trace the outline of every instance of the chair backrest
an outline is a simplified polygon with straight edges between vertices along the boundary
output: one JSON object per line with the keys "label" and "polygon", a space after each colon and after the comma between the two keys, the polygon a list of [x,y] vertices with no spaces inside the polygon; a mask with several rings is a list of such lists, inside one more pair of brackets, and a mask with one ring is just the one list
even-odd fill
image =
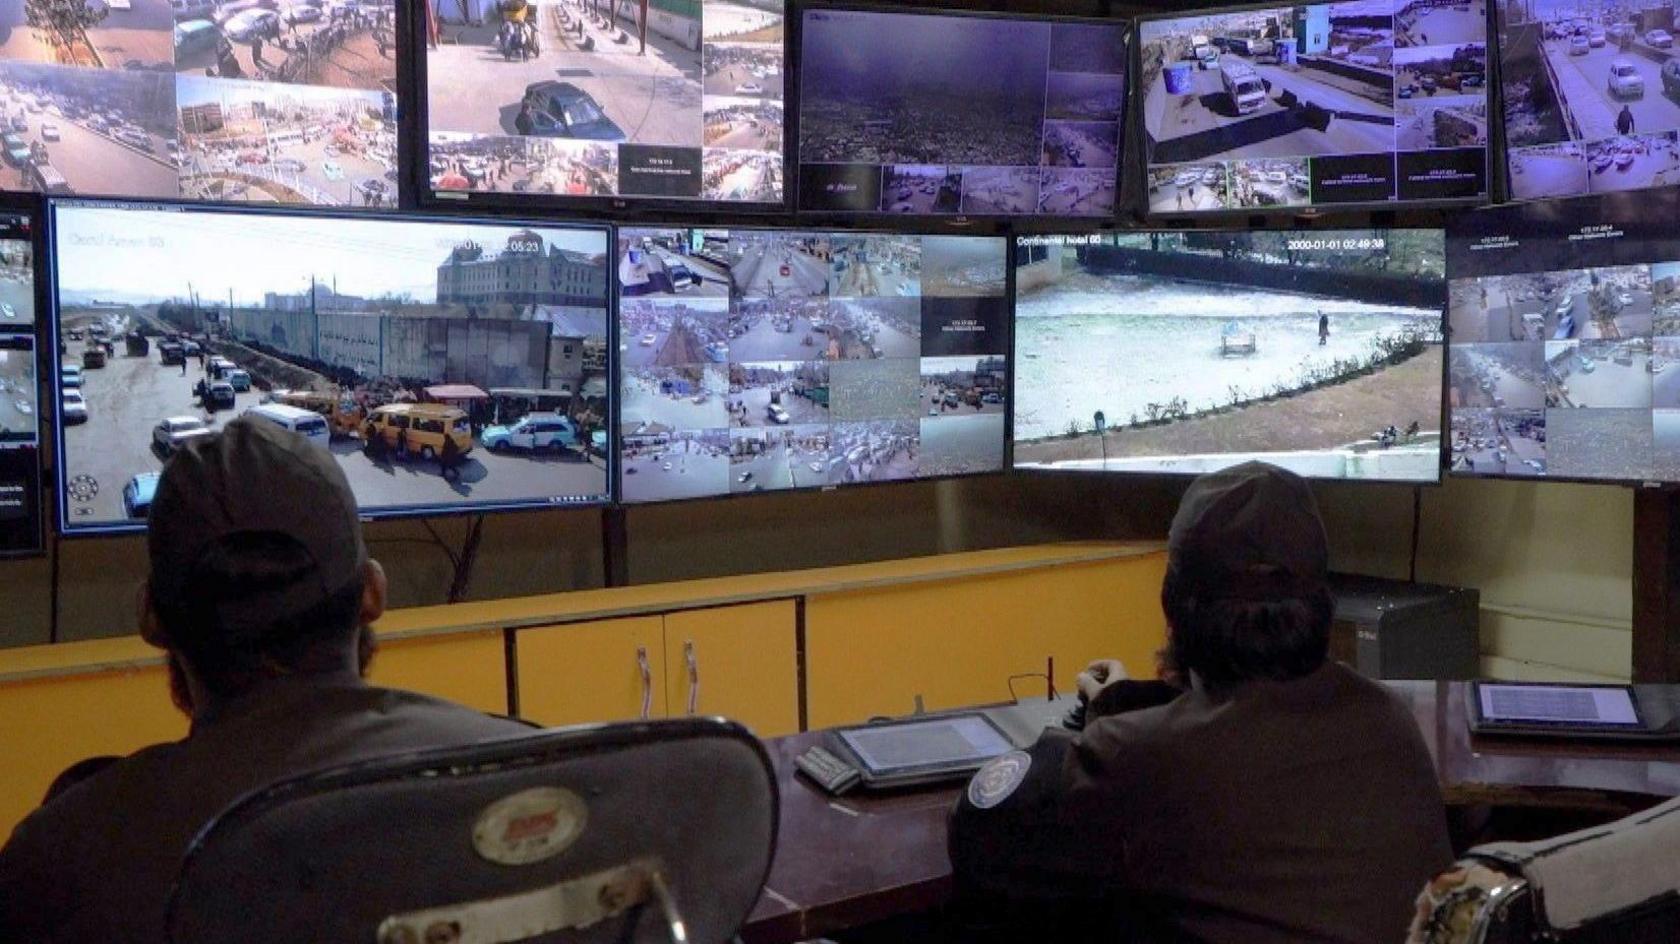
{"label": "chair backrest", "polygon": [[361,942],[384,944],[500,944],[504,942],[689,941],[712,944],[730,939],[756,902],[769,867],[776,835],[778,796],[764,748],[742,726],[717,719],[690,718],[562,729],[466,747],[407,754],[301,776],[253,792],[222,812],[192,843],[169,903],[168,930],[175,944],[273,944]]}
{"label": "chair backrest", "polygon": [[1425,934],[1415,925],[1413,940],[1435,944],[1525,944],[1543,941],[1576,944],[1647,944],[1680,941],[1680,820],[1680,798],[1647,811],[1606,824],[1535,842],[1503,842],[1474,847],[1454,871],[1433,882],[1425,894],[1432,900],[1434,914],[1422,918]]}

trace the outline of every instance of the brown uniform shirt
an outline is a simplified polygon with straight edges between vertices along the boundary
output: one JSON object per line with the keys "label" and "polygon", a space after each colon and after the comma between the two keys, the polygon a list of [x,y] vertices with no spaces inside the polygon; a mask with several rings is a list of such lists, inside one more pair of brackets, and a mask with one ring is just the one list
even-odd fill
{"label": "brown uniform shirt", "polygon": [[1399,941],[1406,933],[1414,897],[1428,879],[1452,862],[1442,798],[1433,764],[1409,709],[1392,692],[1335,662],[1292,682],[1253,682],[1222,699],[1194,689],[1161,706],[1093,719],[1082,734],[1048,731],[1027,754],[1026,771],[1010,791],[1011,777],[976,778],[952,815],[951,852],[960,887],[995,897],[1090,898],[1113,903],[1151,939],[1242,944]]}
{"label": "brown uniform shirt", "polygon": [[48,943],[163,944],[166,901],[189,843],[203,826],[240,796],[275,781],[314,770],[395,753],[516,736],[531,731],[527,726],[426,696],[368,686],[348,674],[278,679],[196,721],[183,741],[152,746],[113,763],[54,798],[23,821],[0,853],[0,941]]}

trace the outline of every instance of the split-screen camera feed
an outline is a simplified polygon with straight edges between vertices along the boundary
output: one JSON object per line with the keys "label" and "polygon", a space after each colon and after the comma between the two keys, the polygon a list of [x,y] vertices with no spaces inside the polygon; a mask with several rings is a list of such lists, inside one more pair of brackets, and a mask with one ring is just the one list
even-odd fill
{"label": "split-screen camera feed", "polygon": [[[1497,210],[1461,228],[1449,229],[1451,468],[1454,474],[1626,481],[1680,481],[1680,244],[1664,233],[1652,239],[1603,222],[1604,210],[1593,200],[1550,205],[1542,215],[1524,212],[1540,204]],[[1680,211],[1680,200],[1664,192],[1637,195],[1652,221],[1672,220]]]}
{"label": "split-screen camera feed", "polygon": [[161,0],[21,0],[0,43],[0,189],[60,193],[365,208],[397,205],[396,15],[395,0]]}
{"label": "split-screen camera feed", "polygon": [[621,228],[616,239],[619,286],[621,498],[629,503],[994,472],[1003,469],[1009,362],[1006,245],[1004,239],[733,229]]}
{"label": "split-screen camera feed", "polygon": [[39,485],[41,410],[37,383],[35,291],[32,222],[28,216],[0,211],[0,556],[39,552],[43,546]]}
{"label": "split-screen camera feed", "polygon": [[1334,205],[1476,200],[1487,195],[1488,102],[1485,0],[1352,0],[1341,3],[1268,7],[1140,21],[1141,83],[1149,213],[1163,215]]}
{"label": "split-screen camera feed", "polygon": [[1511,197],[1522,200],[1642,189],[1680,184],[1680,59],[1674,56],[1675,7],[1672,2],[1620,3],[1603,0],[1507,0],[1498,4],[1505,131]]}
{"label": "split-screen camera feed", "polygon": [[428,0],[425,133],[431,193],[466,199],[472,192],[507,194],[534,200],[549,197],[685,200],[772,205],[784,200],[784,0],[500,0]]}
{"label": "split-screen camera feed", "polygon": [[1250,460],[1264,460],[1312,478],[1434,482],[1440,477],[1443,406],[1443,316],[1446,300],[1443,237],[1439,230],[1312,231],[1308,232],[1161,232],[1017,237],[1014,467],[1082,472],[1199,474]]}
{"label": "split-screen camera feed", "polygon": [[430,513],[605,501],[610,496],[606,428],[609,413],[608,236],[604,228],[240,213],[70,202],[55,205],[52,232],[61,428],[62,522],[67,531],[143,526],[164,462],[186,444],[246,415],[290,429],[334,455],[366,515]]}
{"label": "split-screen camera feed", "polygon": [[1004,216],[1056,215],[1108,217],[1114,215],[1123,135],[1127,53],[1125,24],[826,9],[807,11],[802,19],[799,133],[800,209],[841,214]]}

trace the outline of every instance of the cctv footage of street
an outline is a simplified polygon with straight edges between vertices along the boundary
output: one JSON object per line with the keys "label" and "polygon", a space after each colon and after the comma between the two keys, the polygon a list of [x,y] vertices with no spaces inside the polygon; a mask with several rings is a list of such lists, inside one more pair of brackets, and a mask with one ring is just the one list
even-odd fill
{"label": "cctv footage of street", "polygon": [[1003,469],[1009,362],[1005,243],[1001,238],[852,234],[773,230],[626,228],[618,230],[619,329],[622,376],[620,419],[621,495],[626,502],[642,502],[992,472]]}
{"label": "cctv footage of street", "polygon": [[1288,206],[1473,200],[1487,195],[1488,99],[1484,0],[1352,0],[1343,3],[1271,7],[1139,21],[1142,89],[1150,213],[1168,215]]}
{"label": "cctv footage of street", "polygon": [[1125,86],[1126,38],[1121,25],[937,14],[822,9],[807,11],[803,19],[800,116],[801,209],[846,214],[1009,216],[1051,213],[1066,216],[1110,216],[1115,210]]}
{"label": "cctv footage of street", "polygon": [[1602,0],[1503,0],[1500,4],[1501,66],[1510,189],[1515,199],[1534,199],[1663,187],[1680,183],[1680,58],[1675,58],[1675,12],[1673,3],[1627,4]]}
{"label": "cctv footage of street", "polygon": [[1450,383],[1452,470],[1463,475],[1534,476],[1617,481],[1680,481],[1680,283],[1680,267],[1667,224],[1680,210],[1680,198],[1664,190],[1625,197],[1640,207],[1627,218],[1651,224],[1644,230],[1603,225],[1603,207],[1528,204],[1492,210],[1449,240],[1449,328],[1452,339]]}
{"label": "cctv footage of street", "polygon": [[1445,285],[1444,242],[1440,230],[1352,230],[1300,232],[1168,232],[1016,237],[1015,467],[1088,472],[1198,474],[1259,458],[1313,478],[1432,482],[1440,476]]}
{"label": "cctv footage of street", "polygon": [[0,42],[0,188],[48,193],[171,198],[363,208],[397,205],[395,4],[388,0],[143,0],[62,3],[22,0],[13,27]]}
{"label": "cctv footage of street", "polygon": [[424,57],[427,99],[425,115],[431,190],[469,197],[474,192],[583,198],[620,197],[778,204],[784,197],[784,0],[561,0],[542,4],[519,0],[426,0],[432,37]]}
{"label": "cctv footage of street", "polygon": [[93,530],[143,526],[162,465],[177,449],[241,416],[273,423],[304,437],[338,460],[365,514],[433,513],[605,501],[608,497],[607,233],[599,228],[542,227],[181,210],[69,203],[55,207],[57,371],[66,529]]}

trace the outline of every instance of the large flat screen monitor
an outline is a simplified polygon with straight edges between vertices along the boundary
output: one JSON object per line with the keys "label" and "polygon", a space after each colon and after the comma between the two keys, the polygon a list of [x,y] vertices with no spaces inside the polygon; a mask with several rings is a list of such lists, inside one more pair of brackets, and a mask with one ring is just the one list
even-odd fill
{"label": "large flat screen monitor", "polygon": [[428,27],[437,37],[419,57],[425,98],[421,119],[428,163],[425,193],[432,200],[526,205],[583,201],[615,204],[682,203],[777,209],[784,205],[784,0],[567,0],[490,3],[426,0]]}
{"label": "large flat screen monitor", "polygon": [[37,340],[41,335],[36,310],[35,248],[37,236],[32,215],[13,209],[0,208],[0,557],[40,553],[45,547],[41,487],[41,433],[42,415],[37,378]]}
{"label": "large flat screen monitor", "polygon": [[1680,59],[1674,58],[1674,13],[1669,3],[1624,4],[1593,0],[1505,0],[1495,5],[1500,44],[1500,74],[1509,189],[1512,199],[1525,200],[1670,186],[1680,182],[1680,103]]}
{"label": "large flat screen monitor", "polygon": [[1009,361],[1006,243],[1002,238],[893,235],[780,230],[620,228],[617,239],[619,284],[621,499],[639,502],[994,472],[1004,468]]}
{"label": "large flat screen monitor", "polygon": [[1108,217],[1114,216],[1124,123],[1127,26],[1122,23],[814,6],[804,11],[800,33],[799,144],[799,208],[828,215],[1012,217],[1037,215]]}
{"label": "large flat screen monitor", "polygon": [[1479,202],[1488,196],[1488,115],[1486,13],[1482,0],[1353,0],[1341,3],[1260,6],[1139,20],[1139,74],[1149,213],[1158,216],[1278,210],[1319,206],[1383,206]]}
{"label": "large flat screen monitor", "polygon": [[[607,229],[556,224],[190,209],[177,206],[69,201],[52,203],[50,236],[57,364],[54,380],[67,401],[60,412],[61,525],[67,533],[143,527],[160,468],[181,445],[244,414],[279,423],[331,451],[344,470],[366,516],[428,514],[603,502],[610,496],[605,424],[609,409]],[[464,453],[453,475],[444,476],[445,437]],[[81,409],[71,412],[68,393],[78,391]]]}
{"label": "large flat screen monitor", "polygon": [[1680,240],[1675,240],[1672,221],[1680,217],[1680,194],[1669,190],[1524,204],[1467,214],[1449,225],[1451,464],[1453,474],[1619,481],[1680,481]]}
{"label": "large flat screen monitor", "polygon": [[282,6],[272,0],[74,0],[70,2],[19,2],[0,53],[0,189],[70,194],[355,207],[396,206],[398,193],[395,4],[390,0],[345,3],[304,0]]}
{"label": "large flat screen monitor", "polygon": [[1440,476],[1443,390],[1442,324],[1446,299],[1442,235],[1439,229],[1269,232],[1170,232],[1016,237],[1016,375],[1014,425],[1014,467],[1081,472],[1201,474],[1255,458],[1316,478],[1436,483]]}

